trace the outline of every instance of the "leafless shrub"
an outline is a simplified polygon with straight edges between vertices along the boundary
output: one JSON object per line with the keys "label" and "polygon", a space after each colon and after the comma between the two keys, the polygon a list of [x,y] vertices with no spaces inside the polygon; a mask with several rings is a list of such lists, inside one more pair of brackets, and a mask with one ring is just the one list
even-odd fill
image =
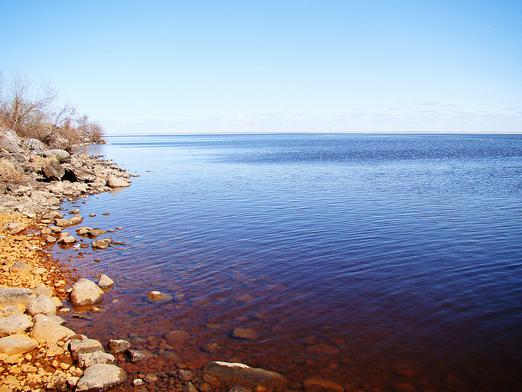
{"label": "leafless shrub", "polygon": [[3,94],[3,80],[0,74],[0,126],[14,130],[20,137],[35,138],[53,147],[69,149],[75,144],[84,143],[103,143],[103,130],[99,124],[89,121],[87,116],[76,117],[76,111],[71,105],[55,108],[56,93],[51,89],[46,87],[39,89],[39,94],[33,94],[29,84],[19,79],[14,80],[7,94]]}

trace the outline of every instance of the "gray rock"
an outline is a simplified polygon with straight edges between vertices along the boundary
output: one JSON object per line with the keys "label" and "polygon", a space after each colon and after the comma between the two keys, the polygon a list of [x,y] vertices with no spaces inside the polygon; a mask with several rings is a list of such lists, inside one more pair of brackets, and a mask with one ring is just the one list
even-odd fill
{"label": "gray rock", "polygon": [[27,308],[27,312],[31,315],[41,314],[50,315],[55,315],[56,313],[57,306],[55,302],[52,298],[45,296],[38,296],[33,299],[28,303]]}
{"label": "gray rock", "polygon": [[252,368],[244,364],[238,363],[230,363],[217,361],[213,361],[206,365],[203,370],[203,379],[216,381],[223,386],[240,386],[250,388],[262,387],[268,391],[282,391],[286,390],[287,381],[285,377],[278,373],[257,368]]}
{"label": "gray rock", "polygon": [[4,149],[10,153],[18,153],[22,151],[20,146],[21,140],[15,132],[11,130],[4,129],[0,129],[0,148]]}
{"label": "gray rock", "polygon": [[80,367],[85,368],[98,364],[111,364],[115,362],[115,357],[112,355],[101,351],[97,351],[92,353],[82,353],[77,356],[78,363]]}
{"label": "gray rock", "polygon": [[27,307],[29,300],[35,297],[30,289],[22,288],[6,288],[0,287],[0,305],[3,306],[12,305],[16,305],[20,304]]}
{"label": "gray rock", "polygon": [[96,364],[86,369],[83,375],[78,382],[76,386],[76,391],[104,390],[122,383],[126,381],[126,374],[124,370],[112,364]]}
{"label": "gray rock", "polygon": [[24,334],[14,334],[6,337],[0,338],[0,354],[13,355],[18,354],[22,354],[32,350],[38,346],[38,342],[35,340]]}
{"label": "gray rock", "polygon": [[8,335],[23,333],[33,326],[33,322],[30,316],[22,314],[16,314],[6,317],[0,317],[0,338]]}
{"label": "gray rock", "polygon": [[75,283],[70,294],[70,299],[73,304],[79,306],[86,306],[95,304],[101,301],[103,297],[103,291],[100,287],[90,280],[85,278],[81,278],[78,282]]}
{"label": "gray rock", "polygon": [[109,349],[113,354],[117,354],[122,353],[129,349],[130,348],[130,344],[128,341],[120,339],[111,339],[108,344],[109,348]]}
{"label": "gray rock", "polygon": [[25,147],[31,150],[39,152],[44,150],[46,149],[46,145],[39,140],[37,139],[31,138],[27,138],[24,143]]}
{"label": "gray rock", "polygon": [[50,150],[44,151],[40,154],[46,157],[55,157],[61,162],[66,162],[70,160],[70,154],[66,151],[62,149],[52,149]]}

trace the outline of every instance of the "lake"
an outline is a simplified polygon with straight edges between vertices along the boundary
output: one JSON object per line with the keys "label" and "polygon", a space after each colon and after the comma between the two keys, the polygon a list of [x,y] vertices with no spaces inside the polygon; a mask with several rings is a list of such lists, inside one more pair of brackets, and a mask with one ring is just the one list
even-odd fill
{"label": "lake", "polygon": [[[70,204],[80,206],[87,226],[106,228],[123,227],[110,236],[126,244],[95,252],[56,249],[54,253],[85,277],[104,271],[118,283],[102,303],[102,313],[89,313],[87,319],[71,319],[74,328],[100,338],[130,338],[136,347],[149,350],[155,357],[146,366],[153,371],[166,371],[177,360],[194,367],[213,359],[236,361],[280,372],[289,378],[292,388],[300,389],[305,378],[319,375],[344,385],[350,390],[375,391],[396,390],[503,391],[522,389],[522,136],[494,135],[283,134],[275,135],[221,135],[109,137],[107,145],[92,147],[91,153],[102,154],[138,175],[131,187]],[[171,329],[189,331],[191,337],[178,348],[162,339]],[[145,298],[148,290],[161,290],[177,296],[171,303],[151,303]],[[254,329],[254,340],[237,340],[230,335],[236,327]],[[128,365],[129,372],[138,371],[139,365]]]}

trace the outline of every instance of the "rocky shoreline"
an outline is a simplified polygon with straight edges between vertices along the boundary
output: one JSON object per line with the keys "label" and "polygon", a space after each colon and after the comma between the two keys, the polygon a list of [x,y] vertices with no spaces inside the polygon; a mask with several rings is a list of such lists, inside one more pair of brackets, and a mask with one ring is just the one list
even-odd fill
{"label": "rocky shoreline", "polygon": [[[96,156],[50,149],[35,139],[23,140],[13,132],[3,131],[0,135],[0,163],[19,174],[15,181],[0,184],[0,261],[2,265],[0,276],[0,391],[76,390],[81,391],[114,389],[120,391],[127,390],[150,391],[160,390],[192,392],[227,391],[288,391],[288,383],[285,377],[275,372],[251,367],[243,364],[212,361],[201,368],[175,363],[164,378],[139,372],[139,362],[147,358],[148,353],[134,349],[127,340],[113,339],[103,343],[64,326],[66,320],[61,317],[76,308],[88,311],[96,311],[105,294],[115,284],[109,276],[102,274],[94,280],[72,275],[46,251],[54,244],[67,248],[83,248],[104,249],[117,243],[105,235],[109,231],[79,225],[84,221],[78,209],[72,209],[65,215],[60,211],[61,203],[131,185],[132,175],[112,162]],[[312,392],[344,390],[343,386],[327,380],[311,378],[304,382],[303,389]],[[156,291],[145,293],[150,301],[164,301],[169,294]],[[184,341],[190,336],[185,331],[171,331],[171,340]],[[239,329],[233,333],[238,338],[247,338],[250,331]],[[127,376],[126,367],[134,376]]]}

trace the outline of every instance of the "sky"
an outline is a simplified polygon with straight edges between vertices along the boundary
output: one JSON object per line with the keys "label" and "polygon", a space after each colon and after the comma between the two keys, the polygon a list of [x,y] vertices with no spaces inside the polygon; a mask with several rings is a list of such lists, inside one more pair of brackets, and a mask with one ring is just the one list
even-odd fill
{"label": "sky", "polygon": [[6,78],[21,77],[36,84],[49,83],[59,92],[62,103],[69,103],[100,122],[109,134],[140,133],[257,132],[449,131],[522,132],[522,1],[494,0],[414,0],[350,0],[154,1],[111,0],[59,1],[1,0],[0,5],[0,69]]}

